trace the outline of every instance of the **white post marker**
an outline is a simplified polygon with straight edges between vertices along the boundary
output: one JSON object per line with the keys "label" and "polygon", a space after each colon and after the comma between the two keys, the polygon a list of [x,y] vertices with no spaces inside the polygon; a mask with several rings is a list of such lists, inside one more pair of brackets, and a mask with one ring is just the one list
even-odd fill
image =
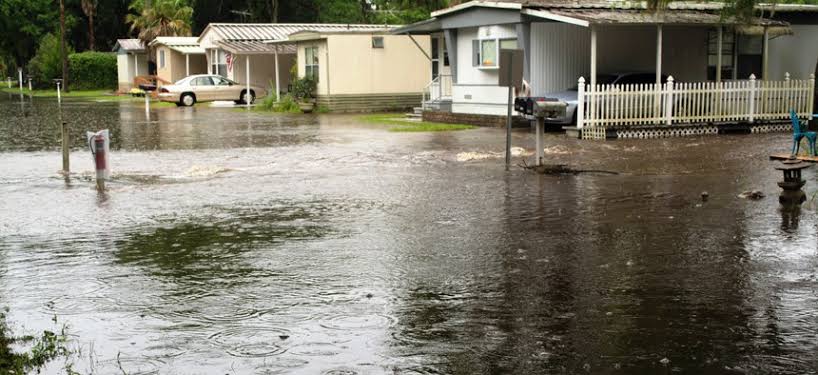
{"label": "white post marker", "polygon": [[29,76],[28,81],[28,88],[30,92],[33,91],[32,88],[32,80]]}
{"label": "white post marker", "polygon": [[665,116],[665,124],[670,126],[672,122],[673,106],[673,101],[674,79],[672,76],[669,76],[667,80],[666,87],[666,93]]}
{"label": "white post marker", "polygon": [[8,88],[10,89],[11,87],[11,78],[9,77],[7,77]]}
{"label": "white post marker", "polygon": [[144,91],[145,103],[145,109],[146,115],[150,120],[150,91]]}
{"label": "white post marker", "polygon": [[21,92],[23,89],[23,83],[22,72],[22,68],[18,68],[18,78],[19,88]]}
{"label": "white post marker", "polygon": [[56,81],[57,93],[58,103],[61,103],[61,83],[60,81]]}

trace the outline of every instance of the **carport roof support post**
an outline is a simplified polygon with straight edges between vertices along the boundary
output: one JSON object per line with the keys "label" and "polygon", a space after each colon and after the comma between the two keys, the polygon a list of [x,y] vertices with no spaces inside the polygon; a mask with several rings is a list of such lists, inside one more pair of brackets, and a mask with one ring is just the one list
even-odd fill
{"label": "carport roof support post", "polygon": [[661,84],[662,68],[662,55],[663,33],[663,29],[662,25],[657,25],[656,54],[656,83],[657,85]]}
{"label": "carport roof support post", "polygon": [[245,104],[249,109],[250,103],[251,105],[250,92],[251,92],[250,85],[250,55],[248,54],[245,61],[246,63],[246,85],[245,100]]}
{"label": "carport roof support post", "polygon": [[279,66],[278,45],[277,47],[276,45],[274,54],[275,68],[275,86],[276,94],[275,92],[276,102],[280,102],[280,89],[279,70]]}

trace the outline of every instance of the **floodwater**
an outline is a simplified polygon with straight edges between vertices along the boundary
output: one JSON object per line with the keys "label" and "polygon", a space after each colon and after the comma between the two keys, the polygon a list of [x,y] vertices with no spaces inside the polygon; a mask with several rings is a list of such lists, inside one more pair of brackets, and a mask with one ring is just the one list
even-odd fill
{"label": "floodwater", "polygon": [[[2,95],[0,107],[0,306],[9,308],[9,320],[16,333],[30,333],[64,323],[78,352],[70,361],[81,373],[178,374],[523,374],[547,373],[640,374],[688,373],[693,374],[813,374],[818,372],[818,202],[808,201],[798,213],[781,212],[777,201],[779,173],[766,157],[789,149],[790,136],[778,134],[609,142],[580,141],[549,133],[545,142],[548,162],[621,173],[540,176],[515,167],[507,173],[503,167],[504,130],[486,129],[438,133],[395,133],[347,115],[292,116],[254,113],[232,108],[154,108],[149,120],[139,104],[64,101],[62,116],[73,131],[72,177],[61,178],[57,106],[53,100]],[[83,148],[83,131],[111,128],[113,178],[105,195],[93,190],[91,157]],[[513,143],[532,152],[533,136],[526,129],[515,131]],[[740,192],[758,189],[768,196],[758,202],[739,198]],[[818,187],[814,171],[805,172],[810,200]],[[44,373],[59,373],[65,364],[57,360]]]}

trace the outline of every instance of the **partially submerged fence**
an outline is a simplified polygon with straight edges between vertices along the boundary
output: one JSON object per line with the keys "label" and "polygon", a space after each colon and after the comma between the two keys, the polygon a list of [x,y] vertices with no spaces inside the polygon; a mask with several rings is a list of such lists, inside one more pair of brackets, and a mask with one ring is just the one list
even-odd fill
{"label": "partially submerged fence", "polygon": [[578,88],[577,125],[587,140],[605,138],[607,130],[648,126],[653,128],[678,124],[701,124],[779,120],[788,120],[790,110],[794,108],[800,117],[809,118],[813,112],[813,104],[815,88],[815,75],[805,80],[792,80],[787,72],[785,81],[769,81],[757,80],[752,74],[748,80],[736,81],[676,83],[671,76],[664,84],[598,84],[593,87],[585,84],[584,78],[580,77]]}

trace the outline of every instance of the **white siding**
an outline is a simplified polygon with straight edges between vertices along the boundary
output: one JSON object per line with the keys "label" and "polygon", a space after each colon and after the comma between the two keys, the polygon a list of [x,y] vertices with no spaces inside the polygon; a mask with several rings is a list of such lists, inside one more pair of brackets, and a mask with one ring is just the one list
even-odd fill
{"label": "white siding", "polygon": [[795,35],[789,36],[781,36],[770,40],[769,53],[769,63],[768,72],[771,80],[782,80],[786,71],[791,74],[792,79],[807,79],[811,73],[815,73],[815,65],[818,60],[818,25],[791,25]]}
{"label": "white siding", "polygon": [[531,77],[532,93],[539,96],[548,93],[563,91],[577,85],[577,79],[581,76],[588,77],[590,69],[590,33],[588,28],[562,23],[531,23]]}
{"label": "white siding", "polygon": [[132,84],[131,78],[133,74],[133,69],[131,65],[132,61],[129,54],[117,54],[117,60],[118,82],[121,88],[123,84],[128,85]]}
{"label": "white siding", "polygon": [[507,88],[497,86],[498,78],[498,69],[481,69],[472,65],[472,41],[476,39],[501,38],[516,38],[516,25],[496,25],[477,28],[464,28],[458,30],[457,57],[457,68],[458,82],[452,86],[452,111],[456,113],[469,113],[482,114],[505,115],[507,111]]}

